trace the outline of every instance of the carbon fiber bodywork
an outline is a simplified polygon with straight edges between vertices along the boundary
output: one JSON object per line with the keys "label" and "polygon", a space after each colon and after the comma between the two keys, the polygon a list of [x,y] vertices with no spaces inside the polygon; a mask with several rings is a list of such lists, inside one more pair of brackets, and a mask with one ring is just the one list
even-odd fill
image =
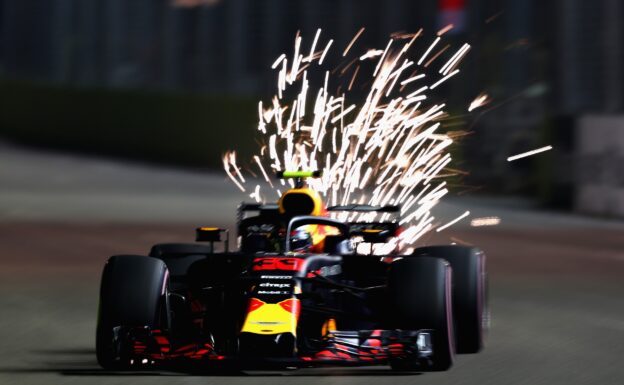
{"label": "carbon fiber bodywork", "polygon": [[[112,342],[104,341],[110,361],[132,366],[159,365],[192,365],[209,368],[232,364],[238,367],[342,365],[376,365],[406,362],[409,370],[444,370],[451,366],[454,353],[450,288],[450,265],[441,259],[436,263],[423,264],[423,268],[434,268],[434,275],[420,274],[420,280],[429,281],[431,276],[441,277],[421,287],[436,293],[437,303],[426,306],[443,316],[443,328],[430,321],[413,322],[405,319],[407,312],[415,320],[421,319],[412,311],[429,296],[419,288],[417,303],[409,299],[413,289],[400,291],[415,275],[396,274],[397,266],[409,266],[399,260],[418,258],[425,262],[436,258],[389,254],[381,256],[357,254],[350,245],[353,235],[370,243],[385,242],[400,230],[396,222],[346,223],[323,217],[280,214],[276,205],[241,205],[238,228],[240,252],[214,252],[214,242],[228,241],[229,237],[223,229],[208,227],[197,228],[198,239],[211,244],[160,244],[153,247],[148,257],[133,257],[138,267],[142,258],[161,260],[167,267],[157,287],[160,298],[152,308],[161,310],[150,325],[113,323]],[[290,252],[290,234],[299,226],[334,227],[336,231],[323,233],[320,251]],[[354,205],[330,208],[336,210],[399,212],[396,207],[376,208]],[[436,367],[436,350],[442,340],[446,350],[445,364]],[[392,277],[402,277],[399,285],[390,285]],[[256,216],[244,217],[249,210],[259,212]],[[123,276],[131,287],[133,277]]]}

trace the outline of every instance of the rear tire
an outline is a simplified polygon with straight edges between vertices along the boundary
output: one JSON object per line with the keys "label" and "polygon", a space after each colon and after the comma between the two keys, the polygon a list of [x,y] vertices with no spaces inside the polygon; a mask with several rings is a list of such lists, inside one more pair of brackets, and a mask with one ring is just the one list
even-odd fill
{"label": "rear tire", "polygon": [[131,328],[147,326],[151,329],[160,329],[166,327],[167,312],[166,307],[166,288],[168,277],[168,271],[163,261],[145,256],[121,255],[111,257],[105,265],[102,276],[96,335],[96,354],[98,362],[104,369],[127,369],[129,365],[127,354],[130,350],[130,346],[124,346],[123,341],[115,341],[114,328],[119,326]]}
{"label": "rear tire", "polygon": [[453,271],[453,310],[456,323],[456,337],[457,353],[464,354],[479,352],[483,347],[489,321],[489,311],[487,297],[487,279],[484,253],[477,248],[454,245],[445,245],[443,246],[433,246],[418,248],[414,251],[414,256],[426,256],[444,259],[449,262]]}
{"label": "rear tire", "polygon": [[438,258],[421,257],[417,258],[406,257],[391,264],[388,280],[388,286],[391,306],[390,310],[394,316],[393,327],[398,329],[409,330],[431,329],[435,330],[432,336],[433,353],[431,366],[423,366],[417,356],[391,359],[390,364],[394,370],[405,371],[443,371],[451,367],[454,359],[454,335],[451,290],[451,268],[445,261]]}

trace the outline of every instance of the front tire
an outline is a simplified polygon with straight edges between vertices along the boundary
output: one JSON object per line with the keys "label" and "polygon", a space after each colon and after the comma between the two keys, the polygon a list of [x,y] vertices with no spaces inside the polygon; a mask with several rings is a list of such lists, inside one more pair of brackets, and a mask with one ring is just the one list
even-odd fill
{"label": "front tire", "polygon": [[391,264],[388,280],[388,285],[391,307],[390,311],[394,314],[393,328],[408,330],[433,329],[432,341],[433,345],[433,355],[429,366],[423,366],[418,357],[410,356],[389,360],[393,370],[406,371],[441,371],[449,369],[452,365],[454,358],[454,329],[451,292],[451,270],[448,263],[438,258],[422,257],[405,257]]}
{"label": "front tire", "polygon": [[428,256],[443,259],[449,262],[453,271],[453,310],[456,322],[456,337],[457,353],[464,354],[480,352],[484,345],[485,335],[489,325],[489,313],[487,293],[487,279],[485,263],[485,254],[478,248],[455,245],[444,245],[417,248],[414,252],[413,256]]}
{"label": "front tire", "polygon": [[116,370],[127,369],[130,365],[128,355],[130,348],[118,334],[119,328],[148,327],[152,329],[158,329],[166,326],[167,313],[166,306],[166,288],[168,276],[168,271],[165,264],[160,260],[146,256],[126,255],[112,256],[105,265],[102,276],[96,335],[96,354],[98,362],[103,368]]}

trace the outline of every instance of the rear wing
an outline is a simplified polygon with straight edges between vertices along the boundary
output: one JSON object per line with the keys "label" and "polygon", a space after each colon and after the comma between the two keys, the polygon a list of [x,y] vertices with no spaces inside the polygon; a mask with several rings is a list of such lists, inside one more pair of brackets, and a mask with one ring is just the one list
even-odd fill
{"label": "rear wing", "polygon": [[264,204],[260,203],[253,203],[241,202],[238,207],[237,212],[237,231],[238,235],[242,235],[242,230],[241,226],[244,220],[247,224],[251,220],[253,220],[253,217],[247,217],[247,212],[255,212],[259,214],[256,218],[265,218],[258,222],[267,221],[271,221],[275,222],[279,214],[279,209],[277,204],[275,203]]}
{"label": "rear wing", "polygon": [[[351,204],[349,205],[341,205],[331,206],[326,209],[329,211],[337,211],[360,212],[369,212],[392,213],[400,213],[401,207],[400,205],[396,205],[376,206],[360,204]],[[252,203],[242,202],[238,207],[238,211],[242,213],[250,211],[265,212],[276,212],[278,209],[278,203]]]}
{"label": "rear wing", "polygon": [[329,211],[338,211],[361,212],[369,212],[392,213],[400,213],[401,207],[400,205],[395,205],[377,206],[358,204],[352,204],[350,205],[345,205],[331,206],[326,209]]}
{"label": "rear wing", "polygon": [[387,242],[392,238],[398,236],[401,230],[400,225],[396,222],[349,222],[350,236],[355,236],[362,237],[363,241],[369,243],[383,243]]}
{"label": "rear wing", "polygon": [[[376,243],[381,243],[386,242],[391,238],[397,236],[400,231],[399,223],[401,206],[395,205],[378,206],[359,204],[351,204],[349,205],[339,205],[327,207],[327,211],[332,212],[372,212],[393,214],[393,220],[385,222],[347,222],[349,236],[358,236],[363,238],[365,242]],[[243,220],[246,225],[260,225],[270,223],[279,223],[279,211],[277,203],[249,203],[243,202],[238,206],[237,224],[239,236],[242,232],[241,227]],[[256,224],[256,218],[247,218],[246,212],[258,212],[260,215]]]}
{"label": "rear wing", "polygon": [[360,204],[352,204],[348,205],[330,206],[327,210],[331,212],[343,211],[350,212],[372,212],[393,214],[395,218],[391,221],[383,222],[349,222],[350,232],[350,236],[355,236],[362,237],[364,242],[371,243],[383,243],[388,242],[390,238],[397,236],[400,231],[400,227],[398,223],[400,218],[401,206],[397,205],[376,206]]}

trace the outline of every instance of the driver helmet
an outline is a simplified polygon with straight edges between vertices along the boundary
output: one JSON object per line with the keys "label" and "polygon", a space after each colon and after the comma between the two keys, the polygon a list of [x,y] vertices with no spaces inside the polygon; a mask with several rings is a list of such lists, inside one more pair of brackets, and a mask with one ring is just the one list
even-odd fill
{"label": "driver helmet", "polygon": [[309,232],[302,229],[297,229],[291,232],[290,243],[290,250],[296,252],[308,252],[312,248],[313,244],[313,240],[311,235]]}

